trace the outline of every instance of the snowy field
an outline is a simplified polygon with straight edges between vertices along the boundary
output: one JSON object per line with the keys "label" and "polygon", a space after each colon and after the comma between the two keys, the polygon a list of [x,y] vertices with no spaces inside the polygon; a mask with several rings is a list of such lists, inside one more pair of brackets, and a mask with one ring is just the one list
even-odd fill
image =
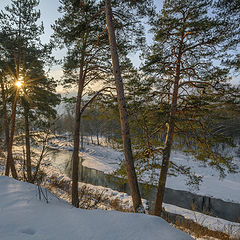
{"label": "snowy field", "polygon": [[97,240],[126,240],[188,240],[193,239],[185,233],[171,226],[161,218],[142,214],[124,213],[113,211],[76,209],[64,201],[59,199],[48,192],[48,197],[49,203],[39,200],[38,195],[37,186],[23,182],[19,182],[13,179],[4,176],[0,176],[0,240],[65,240]]}
{"label": "snowy field", "polygon": [[[181,152],[175,152],[172,153],[171,158],[175,163],[189,166],[197,176],[204,176],[198,190],[186,184],[188,180],[186,176],[182,175],[174,176],[169,176],[167,180],[167,187],[173,189],[190,191],[200,195],[213,197],[233,202],[240,203],[240,171],[235,174],[229,174],[223,179],[219,179],[219,173],[214,169],[207,166],[201,165],[192,157],[186,155]],[[84,145],[84,151],[79,154],[84,159],[83,164],[84,166],[102,171],[106,173],[111,172],[118,168],[121,161],[124,157],[122,152],[116,150],[110,147],[106,146],[104,139],[101,139],[101,146],[89,143]],[[53,165],[63,170],[67,161],[70,161],[71,157],[71,151],[62,151],[53,156]],[[63,150],[72,150],[72,144],[70,140],[62,139],[51,139],[51,146]],[[147,182],[151,182],[151,174],[150,172],[143,175],[142,181]],[[234,162],[240,166],[240,161],[239,156],[234,156]],[[155,176],[155,184],[157,181],[159,172],[156,171]]]}

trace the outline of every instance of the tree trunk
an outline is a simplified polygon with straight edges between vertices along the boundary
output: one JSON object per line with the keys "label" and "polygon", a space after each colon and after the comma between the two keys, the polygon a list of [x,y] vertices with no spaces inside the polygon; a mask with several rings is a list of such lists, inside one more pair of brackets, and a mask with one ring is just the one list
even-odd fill
{"label": "tree trunk", "polygon": [[169,124],[169,127],[166,138],[166,144],[164,149],[163,152],[162,162],[160,176],[157,191],[155,202],[154,215],[159,216],[161,216],[162,206],[164,195],[166,182],[169,164],[173,138],[174,132],[175,118],[175,114],[171,114],[174,112],[176,113],[176,109],[172,108],[171,113]]}
{"label": "tree trunk", "polygon": [[31,183],[32,181],[32,174],[31,159],[30,142],[29,124],[29,120],[28,118],[29,114],[29,110],[28,106],[24,106],[24,110],[25,124],[25,137],[26,153],[26,159],[27,175],[27,181]]}
{"label": "tree trunk", "polygon": [[124,91],[122,79],[120,70],[119,59],[118,55],[117,46],[115,34],[115,30],[113,24],[113,17],[111,5],[111,0],[106,0],[106,22],[107,24],[109,41],[112,60],[113,70],[116,86],[117,92],[118,104],[120,116],[121,128],[124,152],[126,163],[126,168],[128,177],[128,181],[132,198],[134,210],[136,212],[143,212],[144,210],[142,205],[141,198],[136,175],[133,158],[131,146],[130,132],[129,127],[128,118],[125,99],[124,95]]}
{"label": "tree trunk", "polygon": [[91,134],[91,140],[92,144],[94,144],[92,136],[92,132]]}
{"label": "tree trunk", "polygon": [[[16,94],[14,100],[14,102],[12,108],[12,115],[11,120],[12,124],[10,137],[9,140],[9,144],[7,152],[7,159],[5,171],[5,175],[9,176],[9,171],[11,167],[11,170],[13,178],[17,179],[17,173],[16,171],[12,153],[13,143],[15,130],[16,116],[16,109],[18,97],[18,91],[17,89]],[[21,24],[21,18],[19,15],[19,20],[18,25],[19,23],[18,34],[18,47],[16,67],[16,71],[17,79],[19,79],[20,67],[21,46],[21,39],[20,41],[21,32],[20,28]]]}
{"label": "tree trunk", "polygon": [[96,134],[97,140],[97,145],[100,145],[99,138],[99,136],[98,129]]}
{"label": "tree trunk", "polygon": [[81,132],[81,150],[85,149],[84,148],[83,140],[84,140],[83,132]]}
{"label": "tree trunk", "polygon": [[79,206],[78,188],[79,168],[79,152],[80,134],[81,114],[81,110],[82,96],[84,85],[85,78],[85,74],[83,70],[84,62],[84,51],[82,51],[81,59],[80,64],[79,80],[78,87],[78,92],[76,106],[75,117],[74,138],[74,146],[72,158],[72,205],[78,208]]}
{"label": "tree trunk", "polygon": [[174,134],[175,122],[177,108],[178,94],[180,75],[180,65],[182,53],[181,52],[181,44],[178,56],[176,70],[174,82],[174,87],[172,96],[172,100],[170,113],[169,126],[166,137],[165,143],[165,147],[163,151],[162,163],[159,181],[157,191],[155,202],[154,215],[159,216],[161,216],[163,199],[164,197],[165,188],[166,184],[167,176],[169,165],[173,139]]}
{"label": "tree trunk", "polygon": [[74,148],[72,158],[72,205],[78,208],[79,207],[78,190],[78,180],[79,160],[79,153],[80,133],[80,129],[81,115],[80,110],[81,104],[82,90],[79,83],[77,100],[76,107],[75,119],[74,138]]}
{"label": "tree trunk", "polygon": [[2,100],[3,110],[4,120],[4,124],[5,140],[5,148],[8,149],[9,145],[9,121],[7,112],[6,99],[5,90],[3,82],[1,80],[2,96]]}
{"label": "tree trunk", "polygon": [[15,97],[12,109],[12,116],[11,120],[12,124],[10,137],[9,140],[9,145],[7,151],[7,159],[5,171],[5,175],[8,176],[9,176],[10,168],[12,173],[13,178],[17,179],[17,174],[14,163],[12,152],[14,136],[15,129],[16,117],[16,109],[18,94],[18,92],[17,92]]}

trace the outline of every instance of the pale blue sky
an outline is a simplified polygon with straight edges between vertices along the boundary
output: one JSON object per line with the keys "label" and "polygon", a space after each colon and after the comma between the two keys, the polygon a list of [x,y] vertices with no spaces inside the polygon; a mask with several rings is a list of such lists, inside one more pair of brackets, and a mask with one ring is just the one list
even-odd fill
{"label": "pale blue sky", "polygon": [[[46,43],[48,42],[50,37],[53,32],[53,31],[51,28],[51,24],[53,24],[56,19],[60,16],[61,16],[59,12],[57,10],[59,6],[60,5],[59,0],[40,0],[39,9],[40,7],[41,13],[41,21],[43,21],[44,25],[45,33],[41,38],[44,43]],[[0,0],[0,10],[4,8],[4,6],[9,5],[7,4],[11,3],[11,0]],[[158,10],[160,10],[162,7],[162,0],[154,0]],[[148,37],[150,41],[151,35],[147,34],[149,35]]]}
{"label": "pale blue sky", "polygon": [[[45,34],[41,36],[42,42],[45,43],[49,42],[50,36],[52,35],[53,31],[51,28],[51,26],[58,17],[61,16],[59,12],[57,10],[59,6],[60,5],[59,0],[40,0],[40,4],[39,6],[41,13],[41,21],[43,21],[44,26]],[[58,78],[61,76],[61,67],[59,66],[54,66],[51,71],[51,76]],[[138,54],[135,54],[130,56],[135,66],[139,66],[141,62],[139,58]],[[64,57],[65,51],[63,50],[55,50],[53,53],[56,58],[60,59]],[[10,3],[11,3],[11,0],[0,0],[0,10]],[[164,0],[154,0],[158,10],[162,9],[162,1]],[[148,33],[147,34],[148,42],[150,42],[152,37],[153,36]]]}
{"label": "pale blue sky", "polygon": [[[44,43],[48,42],[53,31],[51,28],[51,24],[53,24],[56,19],[60,16],[60,14],[57,10],[59,5],[59,0],[40,0],[40,4],[39,7],[41,11],[41,21],[43,21],[44,25],[45,33],[41,38]],[[59,66],[54,66],[51,72],[51,76],[53,76],[59,78],[61,74],[61,67]],[[141,62],[137,54],[130,56],[135,66],[139,66]],[[59,59],[63,58],[65,51],[63,50],[55,50],[53,54]],[[0,10],[2,9],[12,1],[10,0],[0,0]],[[162,9],[162,4],[163,0],[154,0],[158,10]],[[235,75],[234,77],[233,75],[233,81],[235,84],[240,82],[239,81],[240,77]],[[146,32],[147,36],[148,42],[151,42],[152,35]]]}
{"label": "pale blue sky", "polygon": [[[48,43],[51,35],[52,35],[53,31],[51,28],[51,24],[55,23],[54,22],[60,15],[57,10],[59,6],[60,5],[58,0],[40,0],[39,9],[40,7],[41,15],[41,21],[43,22],[44,26],[44,31],[45,33],[41,37],[43,43]],[[11,0],[0,0],[0,10],[4,9],[5,6],[10,4],[11,2]],[[62,51],[56,50],[58,51],[54,51],[54,55],[58,56],[56,57],[58,58],[62,58],[64,54],[64,51]],[[55,70],[60,67],[57,67],[55,66],[53,69]]]}

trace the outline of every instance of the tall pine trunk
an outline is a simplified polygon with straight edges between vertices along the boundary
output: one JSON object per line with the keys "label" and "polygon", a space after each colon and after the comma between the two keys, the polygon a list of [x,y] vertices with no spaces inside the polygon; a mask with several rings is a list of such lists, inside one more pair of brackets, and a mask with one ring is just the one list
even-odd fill
{"label": "tall pine trunk", "polygon": [[28,106],[24,106],[24,110],[25,126],[25,138],[26,154],[26,159],[27,175],[27,180],[28,182],[32,182],[32,175],[31,158],[30,143],[30,139],[29,122],[29,110]]}
{"label": "tall pine trunk", "polygon": [[4,118],[4,125],[5,141],[5,148],[8,149],[9,145],[9,123],[7,111],[7,105],[6,101],[5,88],[3,82],[1,81],[2,97],[3,112]]}
{"label": "tall pine trunk", "polygon": [[154,215],[159,216],[161,216],[162,208],[163,201],[166,183],[171,153],[173,140],[175,124],[175,121],[177,109],[178,95],[180,76],[180,67],[182,55],[182,52],[183,36],[180,44],[178,56],[176,66],[174,84],[172,98],[170,114],[169,122],[169,126],[167,132],[165,143],[165,146],[163,152],[162,163],[158,186],[157,188],[157,192],[155,202]]}
{"label": "tall pine trunk", "polygon": [[76,106],[75,120],[74,137],[74,146],[72,158],[72,205],[78,208],[79,206],[78,187],[78,181],[79,175],[78,177],[79,167],[79,151],[80,135],[80,131],[81,115],[80,110],[79,110],[81,106],[81,89],[79,89],[78,92],[78,94]]}
{"label": "tall pine trunk", "polygon": [[177,107],[178,83],[177,85],[175,82],[173,97],[171,111],[169,122],[169,126],[167,132],[166,140],[165,143],[165,147],[163,151],[162,162],[160,175],[155,202],[154,215],[159,216],[161,216],[162,207],[165,189],[170,159],[171,152],[175,125],[175,119]]}
{"label": "tall pine trunk", "polygon": [[116,86],[117,92],[118,106],[119,108],[121,127],[123,144],[126,163],[126,168],[128,177],[128,181],[132,198],[134,210],[135,212],[139,212],[143,211],[143,208],[139,189],[135,170],[134,163],[131,146],[130,132],[129,128],[128,117],[125,100],[124,93],[123,83],[120,70],[119,57],[118,58],[117,44],[115,34],[115,30],[113,24],[113,17],[111,4],[111,0],[106,0],[105,5],[106,3],[106,22],[107,24],[109,41],[112,60],[113,70]]}
{"label": "tall pine trunk", "polygon": [[79,81],[78,84],[78,92],[76,105],[75,116],[74,139],[74,146],[72,158],[72,205],[78,208],[79,206],[78,186],[79,170],[79,151],[80,137],[81,113],[82,95],[84,87],[85,75],[83,68],[84,64],[85,52],[86,44],[85,42],[85,46],[83,48],[84,50],[82,51],[80,63]]}
{"label": "tall pine trunk", "polygon": [[11,132],[9,140],[9,144],[7,150],[7,159],[5,171],[5,175],[8,176],[9,176],[10,170],[11,168],[11,171],[13,178],[17,179],[17,174],[16,169],[14,163],[12,151],[13,145],[14,135],[15,131],[16,115],[16,107],[17,103],[18,93],[16,93],[16,94],[13,105],[12,110],[12,114],[11,121],[12,125],[11,128]]}

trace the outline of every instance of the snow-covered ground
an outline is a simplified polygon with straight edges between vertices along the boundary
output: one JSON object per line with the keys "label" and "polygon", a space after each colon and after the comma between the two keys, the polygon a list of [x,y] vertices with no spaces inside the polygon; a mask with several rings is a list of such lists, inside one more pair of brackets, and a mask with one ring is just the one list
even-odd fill
{"label": "snow-covered ground", "polygon": [[240,238],[240,223],[234,223],[223,219],[217,218],[207,215],[197,212],[186,209],[181,208],[173,205],[167,204],[164,203],[163,206],[166,211],[172,213],[177,214],[183,216],[187,219],[189,219],[197,223],[202,226],[206,227],[211,230],[223,232],[233,237],[234,238]]}
{"label": "snow-covered ground", "polygon": [[[240,203],[240,172],[233,174],[228,174],[224,179],[219,179],[219,174],[216,169],[211,168],[208,166],[200,165],[194,158],[179,151],[172,152],[171,158],[173,162],[191,167],[191,169],[197,176],[203,176],[202,182],[200,184],[198,189],[190,186],[186,184],[188,180],[186,176],[182,175],[174,176],[169,176],[167,180],[167,187],[178,190],[184,190],[194,192],[197,194],[207,196],[213,197],[233,202]],[[84,166],[102,171],[106,173],[114,171],[119,167],[119,163],[124,159],[123,153],[117,150],[107,146],[104,146],[105,142],[104,139],[100,139],[102,145],[91,144],[90,141],[84,144],[84,150],[79,155],[84,159],[83,164]],[[63,169],[68,161],[70,161],[72,152],[68,151],[59,151],[53,158],[53,166]],[[51,145],[58,149],[67,150],[72,150],[71,140],[61,139],[51,139]],[[146,172],[142,178],[142,181],[147,182],[151,182],[151,172]],[[239,156],[235,156],[234,160],[236,164],[240,166],[240,161]],[[155,171],[155,179],[152,183],[157,183],[159,172]]]}
{"label": "snow-covered ground", "polygon": [[[198,160],[197,162],[193,157],[177,151],[171,153],[171,160],[175,163],[184,165],[190,167],[193,172],[197,175],[203,177],[198,189],[193,187],[186,184],[188,180],[186,176],[182,175],[174,176],[168,176],[167,181],[167,187],[178,190],[184,190],[196,193],[197,194],[221,199],[227,201],[233,202],[240,203],[240,172],[233,174],[228,174],[225,178],[221,179],[219,178],[219,174],[216,169],[212,168],[208,166],[200,165]],[[146,182],[150,180],[149,179],[150,174],[146,174],[144,179]],[[235,157],[235,161],[240,167],[240,159]]]}
{"label": "snow-covered ground", "polygon": [[[187,219],[191,220],[196,223],[209,229],[215,231],[219,231],[225,233],[234,238],[240,238],[240,223],[231,222],[223,219],[214,217],[201,213],[182,208],[169,204],[162,203],[165,211],[183,216]],[[116,191],[109,188],[104,187],[100,186],[95,186],[90,184],[80,183],[79,181],[79,190],[84,186],[88,188],[92,193],[100,193],[104,199],[108,198],[107,199],[112,202],[117,199],[121,207],[126,211],[132,211],[132,198],[126,193]],[[98,208],[108,210],[112,208],[105,205],[103,200],[103,202],[97,205]],[[146,210],[147,206],[147,202],[145,199],[141,199]],[[60,178],[60,181],[66,179],[66,176],[64,179]],[[67,201],[71,200],[66,198]]]}
{"label": "snow-covered ground", "polygon": [[[66,157],[71,158],[71,152],[64,151],[60,151],[61,154],[58,153],[43,161],[41,168],[47,175],[47,177],[43,185],[49,188],[61,198],[66,200],[66,201],[70,202],[70,197],[68,193],[60,190],[56,188],[55,189],[51,188],[51,178],[53,175],[57,182],[57,183],[66,182],[71,186],[71,179],[63,173],[65,168],[66,162]],[[167,204],[164,204],[164,208],[169,212],[175,213],[183,216],[188,219],[190,219],[199,224],[207,227],[212,230],[216,230],[224,232],[230,234],[235,235],[240,232],[240,224],[230,222],[222,219],[216,218],[206,215]],[[116,200],[124,211],[132,211],[132,204],[131,197],[125,193],[118,192],[109,188],[105,188],[100,186],[94,186],[90,184],[84,184],[79,182],[79,190],[83,187],[87,187],[89,192],[93,194],[98,193],[102,195],[103,199],[107,199],[107,203],[105,205],[104,201],[96,205],[93,204],[94,208],[106,209],[107,210],[118,209],[108,203]],[[15,154],[21,154],[22,151],[20,147],[15,146],[14,149]],[[146,207],[147,203],[143,198],[143,202]],[[199,240],[202,239],[209,239],[207,238],[195,238]],[[1,219],[0,221],[0,234],[1,232]],[[0,186],[0,193],[1,191],[1,184]],[[94,146],[91,147],[94,148]],[[1,206],[0,209],[1,212]]]}
{"label": "snow-covered ground", "polygon": [[28,183],[20,182],[4,176],[0,176],[0,239],[5,240],[28,240],[32,239],[37,240],[91,240],[113,240],[142,240],[187,240],[193,239],[185,233],[171,226],[161,218],[148,215],[128,213],[124,213],[113,211],[76,209],[64,201],[57,198],[48,191],[48,197],[49,203],[39,200],[37,186]]}

